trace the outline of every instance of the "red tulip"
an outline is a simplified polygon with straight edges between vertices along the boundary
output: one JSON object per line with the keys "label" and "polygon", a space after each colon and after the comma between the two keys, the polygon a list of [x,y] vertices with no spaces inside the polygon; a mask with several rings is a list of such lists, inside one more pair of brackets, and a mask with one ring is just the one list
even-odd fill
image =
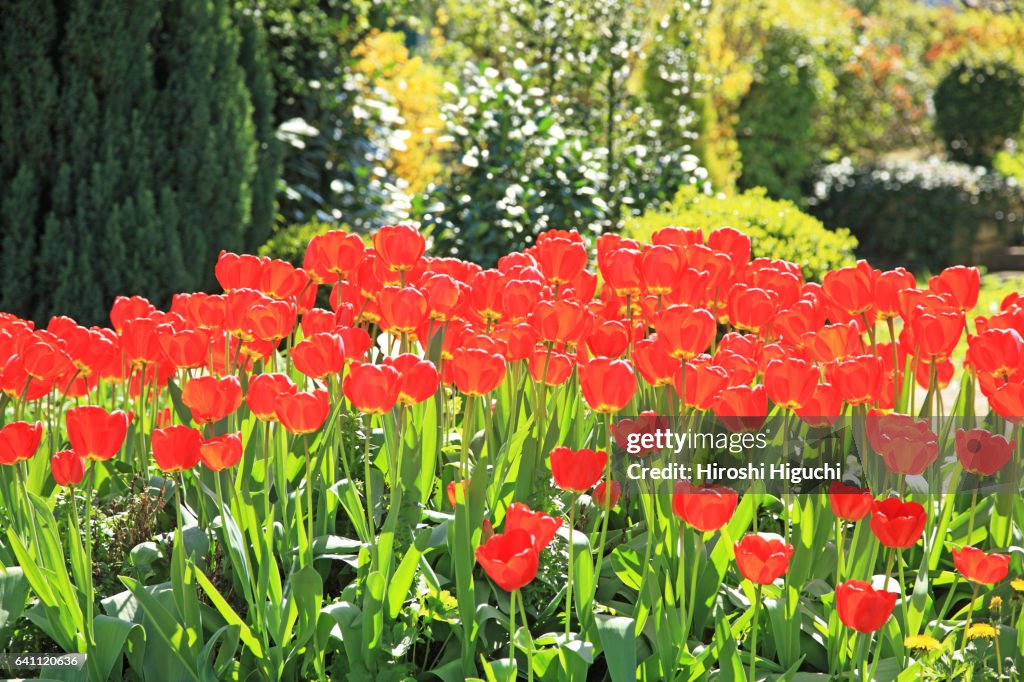
{"label": "red tulip", "polygon": [[914,316],[911,322],[911,328],[915,342],[921,353],[932,358],[944,358],[950,355],[959,341],[965,326],[964,313],[958,312],[923,312]]}
{"label": "red tulip", "polygon": [[838,585],[835,592],[836,606],[839,617],[844,625],[860,633],[871,633],[881,628],[890,618],[899,596],[897,593],[873,589],[868,582],[860,580],[850,580]]}
{"label": "red tulip", "polygon": [[834,481],[830,485],[828,494],[830,506],[834,515],[838,518],[853,522],[858,521],[871,512],[874,504],[874,499],[869,489],[850,486],[838,481]]}
{"label": "red tulip", "polygon": [[258,289],[265,259],[250,255],[238,255],[221,250],[215,269],[215,276],[224,291],[229,293],[239,289]]}
{"label": "red tulip", "polygon": [[842,400],[837,391],[829,383],[820,383],[817,387],[810,401],[801,408],[794,411],[800,419],[811,426],[830,426],[837,421],[842,409]]}
{"label": "red tulip", "polygon": [[983,429],[974,429],[968,430],[958,429],[955,438],[955,445],[957,454],[963,468],[967,471],[984,476],[991,476],[998,472],[1010,461],[1015,445],[1015,441],[1008,442],[1002,435],[995,435]]}
{"label": "red tulip", "polygon": [[553,539],[562,522],[562,518],[555,518],[541,512],[534,511],[522,503],[512,503],[507,510],[505,520],[505,532],[509,533],[518,530],[528,533],[533,538],[533,547],[538,553],[548,546]]}
{"label": "red tulip", "polygon": [[875,273],[865,261],[859,261],[856,266],[845,267],[826,273],[822,281],[822,288],[825,295],[838,309],[852,316],[859,315],[869,309],[874,303]]}
{"label": "red tulip", "polygon": [[235,376],[228,376],[220,379],[210,376],[203,376],[191,379],[187,382],[182,392],[182,401],[190,408],[193,420],[198,424],[203,424],[217,422],[236,410],[241,404],[243,397],[240,382]]}
{"label": "red tulip", "polygon": [[203,464],[209,469],[215,472],[235,466],[240,461],[243,452],[240,431],[223,435],[204,440],[200,447],[200,457]]}
{"label": "red tulip", "polygon": [[641,290],[641,283],[639,271],[641,252],[635,249],[622,247],[611,250],[602,256],[599,249],[599,268],[607,286],[618,296],[630,296],[639,294]]}
{"label": "red tulip", "polygon": [[249,408],[256,417],[263,422],[277,421],[276,412],[279,401],[283,395],[294,394],[299,390],[294,382],[285,374],[277,373],[256,374],[250,381],[245,399]]}
{"label": "red tulip", "polygon": [[464,501],[467,490],[467,481],[450,481],[446,489],[447,498],[452,507],[456,507],[457,503],[460,499]]}
{"label": "red tulip", "polygon": [[309,279],[305,272],[280,259],[268,259],[264,260],[261,270],[259,284],[255,288],[273,299],[281,301],[294,299],[309,287]]}
{"label": "red tulip", "polygon": [[961,312],[973,309],[977,303],[980,289],[980,273],[976,267],[954,266],[945,269],[938,275],[932,277],[929,281],[929,289],[939,294],[948,296]]}
{"label": "red tulip", "polygon": [[893,270],[880,273],[875,281],[875,311],[877,319],[888,319],[900,315],[899,292],[906,289],[913,289],[916,285],[916,280],[912,273],[901,267]]}
{"label": "red tulip", "polygon": [[152,451],[155,462],[162,471],[169,473],[174,473],[187,470],[196,466],[201,460],[200,449],[203,443],[202,434],[196,429],[181,425],[177,425],[161,429],[154,430],[152,436]]}
{"label": "red tulip", "polygon": [[340,373],[344,369],[346,358],[346,350],[344,342],[341,336],[331,333],[318,333],[307,338],[295,345],[290,353],[296,368],[306,376],[312,378],[321,378],[330,374]]}
{"label": "red tulip", "polygon": [[394,357],[384,358],[384,365],[394,368],[399,373],[397,402],[402,405],[409,406],[422,402],[435,394],[439,386],[440,377],[434,363],[408,353]]}
{"label": "red tulip", "polygon": [[683,388],[680,376],[673,378],[676,392],[688,407],[704,411],[710,409],[720,395],[729,385],[730,376],[725,368],[706,363],[698,363],[694,362],[687,362],[685,367],[686,377],[685,396],[682,395]]}
{"label": "red tulip", "polygon": [[92,461],[103,461],[111,459],[118,453],[125,441],[130,418],[126,413],[120,410],[109,413],[102,407],[88,405],[69,409],[65,417],[68,437],[72,448],[79,456]]}
{"label": "red tulip", "polygon": [[560,489],[582,493],[593,487],[603,477],[608,461],[608,454],[603,451],[596,451],[588,449],[573,450],[565,446],[556,448],[550,452],[550,464],[555,483]]}
{"label": "red tulip", "polygon": [[751,255],[751,238],[733,227],[723,227],[714,230],[708,234],[707,246],[728,256],[737,270],[749,262]]}
{"label": "red tulip", "polygon": [[510,592],[521,588],[530,583],[536,575],[538,568],[539,553],[533,544],[533,538],[528,532],[521,530],[507,530],[502,534],[496,534],[475,549],[475,554],[477,561],[491,579],[503,589]]}
{"label": "red tulip", "polygon": [[0,428],[0,465],[9,465],[32,458],[36,453],[40,444],[42,433],[42,424],[38,421],[33,424],[22,421],[10,423]]}
{"label": "red tulip", "polygon": [[738,496],[735,491],[724,486],[712,485],[695,486],[687,480],[676,482],[673,493],[672,506],[674,514],[699,531],[706,532],[718,530],[730,520],[738,504]]}
{"label": "red tulip", "polygon": [[603,480],[594,489],[591,496],[594,502],[601,508],[606,510],[616,507],[621,494],[621,485],[616,481],[611,481],[611,486],[607,486]]}
{"label": "red tulip", "polygon": [[736,284],[729,291],[727,302],[728,318],[733,327],[751,332],[758,333],[769,324],[777,310],[777,303],[775,297],[769,292],[762,289],[750,287],[744,284]]}
{"label": "red tulip", "polygon": [[859,355],[830,364],[825,370],[830,384],[835,387],[841,398],[852,406],[874,402],[883,388],[883,378],[884,368],[883,361],[875,355]]}
{"label": "red tulip", "polygon": [[[668,429],[668,419],[658,416],[655,411],[642,411],[636,419],[622,418],[615,421],[610,427],[611,435],[618,446],[629,453],[638,456],[643,456],[658,450],[654,442],[654,434],[660,429]],[[644,441],[649,443],[648,447],[644,445]]]}
{"label": "red tulip", "polygon": [[927,420],[920,420],[903,414],[892,414],[884,415],[875,411],[870,411],[866,420],[866,432],[871,445],[882,457],[888,469],[894,473],[902,475],[919,475],[938,459],[938,438],[931,430]]}
{"label": "red tulip", "polygon": [[343,383],[344,394],[358,411],[368,414],[385,414],[395,406],[398,398],[400,374],[398,370],[388,365],[377,365],[353,361]]}
{"label": "red tulip", "polygon": [[592,410],[599,413],[613,413],[622,410],[632,399],[637,389],[637,381],[631,365],[627,361],[605,358],[595,358],[580,368],[580,383],[584,398]]}
{"label": "red tulip", "polygon": [[302,267],[322,283],[326,283],[332,279],[346,278],[357,266],[362,258],[365,248],[362,239],[359,235],[338,230],[334,230],[313,236],[308,245]]}
{"label": "red tulip", "polygon": [[425,241],[422,235],[413,227],[406,225],[382,226],[373,236],[373,243],[375,251],[386,266],[392,271],[403,272],[411,270],[423,255],[425,248]]}
{"label": "red tulip", "polygon": [[1017,329],[989,329],[968,338],[967,360],[977,373],[1004,380],[1012,380],[1024,371],[1024,340]]}
{"label": "red tulip", "polygon": [[790,559],[795,551],[793,546],[778,539],[769,539],[757,534],[747,534],[738,542],[734,543],[734,549],[737,566],[744,577],[752,582],[764,585],[772,584],[788,570]]}
{"label": "red tulip", "polygon": [[83,458],[71,450],[65,450],[55,453],[51,459],[51,474],[56,484],[65,487],[80,484],[84,477],[85,469]]}
{"label": "red tulip", "polygon": [[589,334],[591,327],[590,315],[584,307],[575,301],[565,300],[544,301],[537,304],[529,316],[529,322],[537,332],[538,336],[541,340],[562,344],[569,343],[575,344],[580,342],[585,335]]}
{"label": "red tulip", "polygon": [[276,414],[277,418],[287,431],[293,434],[303,434],[317,431],[326,420],[330,409],[328,393],[324,390],[317,390],[310,392],[299,392],[281,395],[279,399]]}
{"label": "red tulip", "polygon": [[990,391],[986,391],[984,381],[981,382],[982,389],[989,401],[991,408],[998,414],[1012,423],[1017,424],[1024,422],[1024,383],[1012,382]]}
{"label": "red tulip", "polygon": [[923,533],[926,523],[926,513],[923,507],[917,502],[905,502],[894,497],[874,502],[870,524],[871,530],[884,547],[907,548],[917,543]]}
{"label": "red tulip", "polygon": [[529,358],[529,369],[531,377],[536,383],[543,383],[549,386],[557,386],[563,384],[571,374],[574,366],[573,359],[566,355],[552,351],[544,346],[537,346]]}
{"label": "red tulip", "polygon": [[192,368],[198,368],[204,366],[208,359],[209,339],[209,334],[203,330],[194,330],[188,329],[177,331],[170,325],[160,325],[157,329],[157,340],[165,359],[177,369]]}
{"label": "red tulip", "polygon": [[675,247],[664,245],[654,245],[644,249],[641,256],[639,266],[641,278],[646,292],[659,296],[671,293],[679,284],[681,264],[680,250]]}
{"label": "red tulip", "polygon": [[538,237],[536,245],[531,252],[546,280],[552,284],[566,284],[572,282],[586,267],[588,258],[585,245],[581,242],[559,237],[545,238],[543,234]]}
{"label": "red tulip", "polygon": [[777,405],[790,409],[798,409],[810,402],[814,395],[820,376],[819,370],[813,365],[807,361],[792,357],[788,357],[769,362],[764,373],[764,383],[769,399]]}
{"label": "red tulip", "polygon": [[378,296],[378,301],[381,311],[382,327],[394,335],[413,333],[429,317],[429,305],[426,296],[417,289],[409,287],[402,288],[394,287],[384,287]]}
{"label": "red tulip", "polygon": [[454,384],[459,391],[470,396],[482,396],[496,389],[504,380],[506,372],[506,364],[503,356],[482,349],[460,348],[453,353],[453,358],[448,362]]}
{"label": "red tulip", "polygon": [[678,305],[664,309],[653,322],[658,332],[658,340],[673,358],[691,359],[707,350],[715,338],[717,328],[714,318],[710,312],[704,309],[696,309]]}
{"label": "red tulip", "polygon": [[455,316],[465,286],[450,276],[442,274],[434,274],[419,283],[419,288],[427,298],[430,319],[439,322],[447,322]]}
{"label": "red tulip", "polygon": [[156,310],[155,306],[146,299],[139,296],[126,297],[120,295],[114,299],[110,312],[110,319],[117,334],[122,333],[126,321],[147,317]]}
{"label": "red tulip", "polygon": [[954,564],[957,569],[965,578],[981,584],[992,585],[999,582],[1007,577],[1010,559],[1009,555],[993,553],[987,554],[981,550],[969,546],[958,550],[952,549]]}
{"label": "red tulip", "polygon": [[637,370],[647,383],[655,387],[670,385],[678,381],[681,370],[681,360],[672,357],[666,344],[657,343],[657,334],[637,342],[634,347],[633,359]]}
{"label": "red tulip", "polygon": [[747,385],[729,386],[722,390],[712,403],[712,409],[717,418],[725,427],[734,432],[759,429],[763,424],[767,415],[767,397],[764,385],[751,386]]}

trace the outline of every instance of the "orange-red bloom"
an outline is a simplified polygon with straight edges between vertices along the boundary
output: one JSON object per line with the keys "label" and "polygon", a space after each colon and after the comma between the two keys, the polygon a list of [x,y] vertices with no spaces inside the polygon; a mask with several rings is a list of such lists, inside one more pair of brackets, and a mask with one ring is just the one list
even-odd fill
{"label": "orange-red bloom", "polygon": [[627,361],[604,358],[594,358],[580,368],[580,383],[584,398],[592,410],[599,413],[612,413],[620,411],[629,403],[637,389],[637,381],[632,367]]}
{"label": "orange-red bloom", "polygon": [[873,509],[874,499],[869,489],[850,486],[834,480],[830,485],[828,494],[831,510],[836,517],[849,521],[857,521],[865,517]]}
{"label": "orange-red bloom", "polygon": [[672,357],[688,360],[707,350],[714,340],[717,329],[713,315],[705,309],[696,309],[680,305],[676,305],[665,309],[655,318],[654,325],[658,332],[658,340]]}
{"label": "orange-red bloom", "polygon": [[200,447],[200,455],[202,463],[208,468],[215,472],[235,466],[241,460],[243,450],[240,431],[211,438],[204,440]]}
{"label": "orange-red bloom", "polygon": [[977,303],[980,289],[980,273],[976,267],[954,266],[945,269],[938,275],[932,277],[929,281],[929,289],[937,293],[948,296],[961,312],[973,309]]}
{"label": "orange-red bloom", "polygon": [[575,450],[562,446],[552,450],[550,454],[550,465],[555,483],[560,489],[582,493],[593,487],[602,477],[608,462],[608,454],[603,451],[597,451],[587,448]]}
{"label": "orange-red bloom", "polygon": [[34,423],[19,421],[10,423],[0,428],[0,465],[9,465],[29,459],[35,455],[39,447],[42,434],[42,423],[38,421]]}
{"label": "orange-red bloom", "polygon": [[820,376],[819,370],[809,362],[798,358],[787,357],[782,359],[773,360],[767,365],[764,375],[764,382],[769,399],[776,404],[789,409],[798,409],[810,402],[814,395]]}
{"label": "orange-red bloom", "polygon": [[869,582],[861,580],[850,580],[837,586],[835,593],[836,608],[840,619],[844,625],[860,633],[871,633],[881,628],[891,616],[899,595],[893,592],[873,589]]}
{"label": "orange-red bloom", "polygon": [[711,485],[696,486],[685,480],[676,483],[673,494],[672,507],[674,514],[699,531],[706,532],[718,530],[730,520],[738,503],[738,494],[733,490],[725,486]]}
{"label": "orange-red bloom", "polygon": [[198,430],[184,425],[176,425],[161,429],[154,430],[152,437],[152,451],[155,462],[162,471],[172,473],[188,470],[196,466],[201,460],[200,449],[203,443],[202,435]]}
{"label": "orange-red bloom", "polygon": [[409,353],[383,359],[384,364],[393,368],[399,372],[397,402],[402,405],[409,406],[422,402],[432,396],[438,389],[440,378],[435,364]]}
{"label": "orange-red bloom", "polygon": [[534,511],[524,504],[516,502],[510,505],[506,513],[505,522],[505,533],[517,530],[521,530],[526,532],[532,537],[534,549],[539,553],[550,544],[562,522],[561,518],[552,517],[542,512]]}
{"label": "orange-red bloom", "polygon": [[484,349],[460,348],[455,351],[449,365],[452,380],[458,390],[463,393],[470,396],[482,396],[496,389],[504,380],[506,372],[506,363],[502,356]]}
{"label": "orange-red bloom", "polygon": [[69,409],[65,415],[68,437],[72,448],[79,456],[92,461],[104,461],[113,458],[121,448],[125,441],[130,420],[129,415],[120,410],[110,413],[100,406],[87,405]]}
{"label": "orange-red bloom", "polygon": [[51,474],[56,484],[65,487],[79,484],[83,480],[85,472],[84,459],[70,449],[56,452],[51,459]]}
{"label": "orange-red bloom", "polygon": [[233,412],[241,405],[243,397],[240,382],[235,376],[228,376],[220,379],[209,376],[204,376],[190,379],[182,391],[182,401],[190,408],[193,420],[198,424],[212,423],[221,420]]}
{"label": "orange-red bloom", "polygon": [[317,431],[324,423],[329,413],[330,407],[328,393],[324,390],[317,390],[310,392],[299,392],[281,395],[276,413],[277,418],[287,431],[293,434],[303,434]]}
{"label": "orange-red bloom", "polygon": [[894,473],[902,475],[920,475],[928,467],[935,462],[938,456],[938,439],[929,426],[928,421],[901,414],[882,414],[871,410],[866,419],[866,434],[873,449],[881,455],[888,469]]}
{"label": "orange-red bloom", "polygon": [[883,388],[884,368],[883,360],[875,355],[859,355],[833,363],[827,367],[826,372],[832,386],[834,386],[842,399],[852,405],[859,405],[874,402]]}
{"label": "orange-red bloom", "polygon": [[920,504],[912,501],[905,502],[894,497],[874,502],[870,524],[871,530],[885,547],[906,548],[913,546],[921,537],[926,524],[926,512]]}
{"label": "orange-red bloom", "polygon": [[845,267],[826,273],[822,281],[822,288],[824,293],[837,308],[852,316],[858,315],[868,310],[874,304],[875,273],[865,261],[859,261],[856,266]]}
{"label": "orange-red bloom", "polygon": [[983,476],[991,476],[998,472],[1009,462],[1015,446],[1015,441],[1007,441],[1005,437],[991,433],[981,428],[968,430],[958,429],[955,438],[955,448],[959,459],[964,470]]}
{"label": "orange-red bloom", "polygon": [[265,422],[277,420],[276,413],[279,400],[284,395],[297,393],[298,389],[294,382],[285,374],[277,373],[256,374],[250,381],[245,399],[249,408],[258,419]]}
{"label": "orange-red bloom", "polygon": [[758,534],[748,534],[733,545],[737,565],[742,575],[752,582],[764,585],[772,584],[788,570],[790,559],[795,551],[793,546],[778,539],[764,537]]}
{"label": "orange-red bloom", "polygon": [[616,481],[611,481],[611,486],[607,486],[603,480],[594,489],[591,496],[595,504],[601,508],[607,510],[615,507],[621,495],[621,485]]}
{"label": "orange-red bloom", "polygon": [[994,553],[988,554],[976,548],[967,546],[961,549],[953,549],[952,553],[955,567],[965,578],[981,584],[990,585],[997,583],[1007,577],[1010,559],[1009,555]]}
{"label": "orange-red bloom", "polygon": [[425,248],[425,241],[423,237],[414,227],[407,225],[382,226],[373,236],[373,242],[374,248],[380,258],[390,270],[400,272],[411,270],[423,255]]}
{"label": "orange-red bloom", "polygon": [[475,553],[477,561],[491,579],[503,589],[509,592],[522,588],[533,580],[537,573],[539,556],[538,550],[534,548],[531,534],[522,530],[506,530],[505,533],[493,535],[487,542],[477,547]]}
{"label": "orange-red bloom", "polygon": [[378,295],[378,301],[381,310],[382,328],[396,335],[413,333],[427,319],[429,312],[429,305],[426,296],[417,289],[409,287],[402,288],[394,287],[384,287]]}
{"label": "orange-red bloom", "polygon": [[321,378],[327,375],[340,373],[344,369],[346,358],[346,350],[344,342],[341,336],[331,333],[317,333],[296,344],[292,350],[292,359],[296,368],[306,376],[312,378]]}
{"label": "orange-red bloom", "polygon": [[353,362],[343,384],[344,394],[358,411],[368,414],[383,414],[388,412],[395,406],[399,392],[399,371],[392,366]]}

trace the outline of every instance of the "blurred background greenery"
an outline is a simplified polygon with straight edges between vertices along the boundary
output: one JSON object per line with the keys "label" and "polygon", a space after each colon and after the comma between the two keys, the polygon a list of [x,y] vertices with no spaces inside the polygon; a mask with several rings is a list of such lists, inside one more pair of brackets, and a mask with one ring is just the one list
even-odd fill
{"label": "blurred background greenery", "polygon": [[809,278],[860,255],[879,265],[901,263],[923,274],[957,261],[1018,269],[1023,220],[1024,18],[1020,2],[964,2],[940,6],[908,0],[353,0],[9,0],[0,6],[0,309],[40,320],[58,312],[99,323],[116,294],[139,293],[165,304],[172,292],[210,287],[219,249],[243,249],[299,262],[309,236],[337,226],[362,232],[386,222],[413,221],[429,230],[435,255],[456,255],[492,266],[501,254],[528,245],[538,232],[559,226],[591,235],[614,229],[639,238],[666,224],[709,229],[728,224],[752,234],[760,255],[796,260]]}

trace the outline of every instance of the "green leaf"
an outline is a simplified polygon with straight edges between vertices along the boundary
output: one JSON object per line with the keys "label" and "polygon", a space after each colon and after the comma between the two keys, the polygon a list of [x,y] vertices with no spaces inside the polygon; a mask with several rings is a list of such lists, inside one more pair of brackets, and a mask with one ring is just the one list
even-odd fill
{"label": "green leaf", "polygon": [[15,623],[21,616],[24,611],[29,590],[29,582],[24,573],[23,569],[19,567],[0,567],[0,632],[8,625]]}
{"label": "green leaf", "polygon": [[263,656],[263,648],[248,626],[232,608],[205,574],[199,568],[194,567],[196,581],[206,594],[211,603],[227,624],[238,627],[240,640],[246,645],[255,656],[259,658]]}
{"label": "green leaf", "polygon": [[635,622],[632,618],[613,616],[598,615],[595,621],[610,675],[613,682],[633,682],[636,678],[636,642],[634,628]]}

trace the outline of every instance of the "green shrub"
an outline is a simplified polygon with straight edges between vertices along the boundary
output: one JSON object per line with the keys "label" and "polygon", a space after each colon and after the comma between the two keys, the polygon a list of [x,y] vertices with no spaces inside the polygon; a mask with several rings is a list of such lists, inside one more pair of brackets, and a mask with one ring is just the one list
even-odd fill
{"label": "green shrub", "polygon": [[958,262],[970,262],[976,237],[980,231],[1009,241],[1019,234],[1024,212],[1024,194],[1016,180],[980,168],[933,159],[926,162],[892,162],[855,168],[848,162],[826,166],[817,184],[811,210],[828,226],[841,225],[849,227],[860,243],[860,255],[871,258],[878,265],[900,264],[934,271]]}
{"label": "green shrub", "polygon": [[816,57],[807,39],[795,31],[787,29],[774,29],[769,34],[750,89],[742,101],[738,112],[737,135],[742,167],[739,184],[742,189],[764,187],[770,196],[798,201],[803,195],[802,184],[809,176],[812,167],[823,151],[816,143],[814,121],[818,103],[820,86],[817,81]]}
{"label": "green shrub", "polygon": [[952,159],[966,163],[988,166],[1005,141],[1018,133],[1024,120],[1024,75],[1011,65],[1004,62],[993,62],[977,66],[961,62],[950,70],[936,89],[934,99],[937,132],[943,140]]}
{"label": "green shrub", "polygon": [[671,226],[702,229],[706,233],[724,226],[732,227],[751,237],[754,256],[784,259],[800,265],[807,279],[819,279],[827,270],[853,263],[856,241],[845,229],[829,230],[813,217],[804,213],[790,201],[767,199],[764,188],[756,188],[734,196],[712,196],[700,193],[694,186],[681,188],[673,202],[658,210],[649,211],[639,218],[628,220],[624,232],[630,237],[647,240],[655,230]]}

